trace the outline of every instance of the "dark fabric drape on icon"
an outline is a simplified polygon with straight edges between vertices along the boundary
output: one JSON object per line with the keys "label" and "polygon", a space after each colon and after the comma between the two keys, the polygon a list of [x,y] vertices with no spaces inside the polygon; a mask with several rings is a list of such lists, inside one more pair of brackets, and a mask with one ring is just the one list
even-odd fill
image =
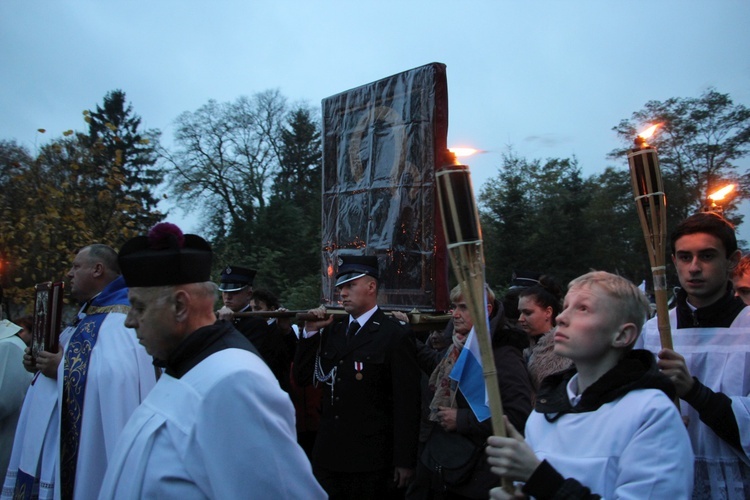
{"label": "dark fabric drape on icon", "polygon": [[323,225],[321,255],[324,300],[327,307],[339,307],[335,278],[339,255],[371,255],[379,257],[381,282],[378,304],[384,309],[409,307],[427,311],[448,309],[447,255],[436,197],[435,170],[446,163],[448,116],[447,80],[445,64],[431,63],[323,99]]}

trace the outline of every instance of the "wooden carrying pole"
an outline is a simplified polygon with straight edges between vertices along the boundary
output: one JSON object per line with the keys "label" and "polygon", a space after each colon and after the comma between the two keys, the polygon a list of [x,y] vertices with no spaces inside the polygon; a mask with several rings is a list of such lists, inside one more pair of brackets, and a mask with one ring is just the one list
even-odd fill
{"label": "wooden carrying pole", "polygon": [[[307,310],[273,310],[271,311],[247,311],[234,313],[233,317],[249,317],[274,318],[290,318],[294,321],[300,322],[314,320],[319,318]],[[448,314],[439,314],[425,313],[415,309],[403,313],[408,316],[410,324],[414,327],[426,329],[433,329],[439,327],[443,327],[452,317]],[[326,309],[326,313],[335,316],[347,316],[350,314],[342,309]],[[384,311],[386,315],[392,316],[395,311]]]}
{"label": "wooden carrying pole", "polygon": [[639,147],[630,151],[628,157],[635,202],[643,231],[652,271],[655,299],[657,311],[657,321],[661,344],[662,348],[673,349],[668,308],[666,271],[666,200],[656,150],[641,140],[636,142]]}
{"label": "wooden carrying pole", "polygon": [[[439,203],[452,267],[460,284],[463,296],[471,315],[480,350],[484,379],[488,397],[492,424],[494,435],[507,436],[500,392],[491,344],[487,311],[483,249],[478,211],[476,205],[468,166],[453,163],[442,168],[436,172],[436,177]],[[509,492],[513,492],[512,481],[502,477],[502,487]]]}

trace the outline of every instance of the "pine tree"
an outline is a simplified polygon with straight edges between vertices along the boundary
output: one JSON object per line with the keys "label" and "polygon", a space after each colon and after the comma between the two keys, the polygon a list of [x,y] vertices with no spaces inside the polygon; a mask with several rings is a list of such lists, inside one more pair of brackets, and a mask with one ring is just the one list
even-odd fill
{"label": "pine tree", "polygon": [[158,202],[153,191],[163,180],[163,172],[157,165],[158,156],[156,152],[160,134],[158,130],[140,130],[141,118],[133,112],[132,105],[126,102],[126,94],[121,90],[110,91],[104,98],[103,106],[96,105],[96,111],[84,111],[85,119],[89,126],[87,144],[94,154],[93,160],[99,167],[102,172],[108,170],[118,170],[124,177],[123,186],[119,192],[111,192],[112,196],[119,199],[127,198],[137,202],[141,209],[132,215],[138,228],[144,231],[163,218],[156,208]]}

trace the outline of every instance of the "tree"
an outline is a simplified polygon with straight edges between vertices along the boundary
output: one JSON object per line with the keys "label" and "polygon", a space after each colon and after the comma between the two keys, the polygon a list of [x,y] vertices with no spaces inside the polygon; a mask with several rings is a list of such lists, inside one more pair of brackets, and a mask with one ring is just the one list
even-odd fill
{"label": "tree", "polygon": [[87,144],[85,136],[68,131],[65,137],[43,145],[35,158],[24,149],[8,143],[0,143],[0,168],[14,188],[3,190],[0,199],[0,249],[6,298],[14,304],[31,306],[33,302],[33,286],[39,282],[61,280],[65,277],[70,258],[79,248],[95,241],[118,247],[126,240],[136,235],[135,219],[141,208],[134,199],[111,196],[121,190],[125,182],[123,173],[116,167],[106,169],[94,160],[94,154]]}
{"label": "tree", "polygon": [[593,185],[582,177],[580,168],[575,159],[548,159],[542,167],[536,171],[533,181],[532,200],[535,209],[529,223],[533,231],[528,244],[535,254],[536,270],[544,274],[552,274],[564,283],[585,272],[590,268],[592,259],[590,241],[594,238],[593,229],[587,220],[587,211],[592,198]]}
{"label": "tree", "polygon": [[[630,146],[637,133],[648,124],[661,124],[659,133],[648,141],[658,149],[670,211],[670,225],[698,210],[704,205],[708,195],[729,182],[739,184],[740,188],[732,201],[725,205],[725,214],[737,224],[742,223],[742,216],[736,213],[737,205],[743,200],[750,199],[750,172],[739,165],[739,161],[747,157],[750,152],[750,109],[740,104],[734,104],[728,94],[721,94],[711,87],[698,98],[671,98],[664,101],[648,101],[642,110],[634,112],[630,119],[621,121],[613,130]],[[618,149],[610,153],[610,157],[623,158],[626,150]]]}
{"label": "tree", "polygon": [[205,231],[210,238],[217,241],[227,239],[234,240],[247,250],[253,246],[253,227],[258,209],[265,206],[268,186],[272,175],[278,167],[280,144],[279,136],[286,110],[286,100],[277,90],[256,94],[251,98],[241,97],[232,103],[218,103],[212,100],[194,112],[185,112],[178,117],[175,138],[177,149],[174,153],[161,151],[172,168],[170,174],[171,192],[178,204],[189,210],[197,205],[203,210]]}
{"label": "tree", "polygon": [[587,231],[583,219],[589,197],[586,184],[582,179],[576,162],[566,159],[548,159],[543,166],[539,160],[530,161],[519,157],[511,150],[503,155],[503,165],[496,181],[487,184],[480,195],[483,230],[487,249],[486,254],[488,279],[496,286],[508,283],[514,271],[523,270],[551,274],[563,282],[574,277],[587,257]]}
{"label": "tree", "polygon": [[513,271],[519,269],[529,269],[535,262],[525,260],[530,250],[529,245],[532,229],[528,222],[531,212],[531,205],[529,194],[533,188],[533,177],[538,165],[517,156],[514,150],[510,149],[502,156],[503,162],[496,179],[492,179],[483,186],[479,198],[483,208],[480,213],[485,245],[485,258],[487,262],[487,281],[494,286],[510,281]]}
{"label": "tree", "polygon": [[590,228],[590,237],[586,243],[590,246],[591,268],[611,271],[627,277],[638,284],[643,279],[650,280],[651,274],[648,256],[634,201],[629,171],[621,168],[607,167],[603,173],[592,176],[589,183],[591,187],[591,199],[586,211],[586,226]]}
{"label": "tree", "polygon": [[287,123],[287,127],[281,129],[280,133],[281,145],[279,170],[274,179],[273,193],[282,201],[303,205],[312,208],[320,208],[322,159],[320,125],[313,118],[311,110],[305,107],[299,107],[291,111]]}
{"label": "tree", "polygon": [[121,89],[106,93],[102,106],[96,105],[96,111],[84,111],[84,118],[89,126],[88,135],[81,138],[92,154],[92,161],[99,166],[100,171],[111,169],[118,170],[125,178],[120,190],[108,192],[114,199],[121,200],[127,199],[136,201],[140,206],[140,210],[132,214],[138,230],[145,231],[164,217],[156,209],[158,201],[152,191],[163,181],[163,170],[157,166],[158,157],[156,152],[158,147],[160,132],[154,129],[140,130],[141,118],[133,112],[132,105],[126,103],[126,95]]}
{"label": "tree", "polygon": [[[321,181],[321,158],[320,125],[313,117],[312,111],[305,107],[297,107],[290,112],[285,120],[285,125],[280,131],[280,149],[279,166],[271,190],[272,194],[268,204],[258,210],[255,232],[257,243],[251,251],[252,260],[263,270],[258,279],[259,283],[278,292],[283,303],[305,301],[301,308],[319,304],[320,296]],[[311,281],[317,283],[313,290],[309,289]]]}

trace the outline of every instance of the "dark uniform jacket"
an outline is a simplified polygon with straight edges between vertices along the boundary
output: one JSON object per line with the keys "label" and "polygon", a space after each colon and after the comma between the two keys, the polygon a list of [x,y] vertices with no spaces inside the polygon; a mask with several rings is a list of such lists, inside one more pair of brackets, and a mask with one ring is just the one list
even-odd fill
{"label": "dark uniform jacket", "polygon": [[320,426],[312,457],[315,466],[341,472],[358,472],[375,471],[393,467],[415,468],[420,412],[420,373],[416,360],[416,350],[414,338],[401,326],[378,309],[352,340],[347,343],[346,334],[348,318],[330,325],[321,332],[307,339],[301,338],[298,344],[294,365],[295,380],[301,386],[313,383],[316,357],[319,357],[322,371],[326,376],[334,370],[332,383],[317,382],[323,389]]}
{"label": "dark uniform jacket", "polygon": [[290,361],[284,337],[271,328],[263,317],[235,317],[232,322],[233,326],[252,343],[278,380],[281,388],[288,393],[290,389],[289,373],[290,367]]}

